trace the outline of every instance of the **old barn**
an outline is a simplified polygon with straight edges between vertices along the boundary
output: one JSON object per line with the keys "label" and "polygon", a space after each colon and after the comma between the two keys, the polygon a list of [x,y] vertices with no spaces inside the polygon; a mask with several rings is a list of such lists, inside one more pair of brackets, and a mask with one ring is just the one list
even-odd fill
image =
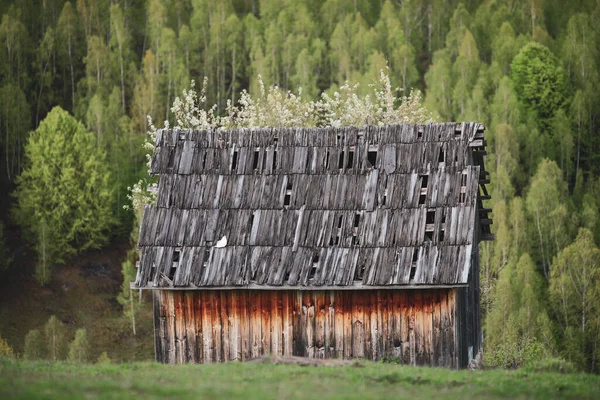
{"label": "old barn", "polygon": [[139,237],[140,260],[134,289],[153,289],[156,361],[172,363],[201,363],[244,360],[267,354],[331,358],[360,358],[378,360],[385,356],[401,358],[404,363],[462,368],[481,350],[482,338],[479,301],[478,241],[491,239],[488,211],[481,202],[489,198],[485,185],[489,181],[484,166],[485,143],[482,125],[473,123],[436,124],[354,128],[230,130],[226,131],[193,131],[159,130],[150,172],[160,176],[156,205],[146,206]]}

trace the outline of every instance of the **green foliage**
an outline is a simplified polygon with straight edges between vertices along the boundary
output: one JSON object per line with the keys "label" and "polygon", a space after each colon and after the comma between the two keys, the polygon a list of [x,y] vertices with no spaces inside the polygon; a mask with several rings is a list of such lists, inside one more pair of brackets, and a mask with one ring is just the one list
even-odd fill
{"label": "green foliage", "polygon": [[32,133],[25,148],[27,163],[23,172],[17,180],[18,187],[15,194],[19,204],[14,215],[37,252],[41,283],[49,281],[48,267],[63,262],[65,258],[88,248],[99,248],[108,241],[110,229],[114,222],[111,208],[110,173],[105,162],[105,153],[96,147],[94,137],[86,131],[82,124],[73,119],[68,113],[57,107],[42,122],[36,131]]}
{"label": "green foliage", "polygon": [[486,355],[486,364],[496,367],[510,369],[516,369],[527,365],[534,364],[542,360],[545,356],[545,352],[542,345],[534,340],[524,340],[522,341],[507,341],[499,345]]}
{"label": "green foliage", "polygon": [[12,348],[5,339],[3,339],[0,335],[0,357],[11,358],[15,356],[14,352]]}
{"label": "green foliage", "polygon": [[44,327],[45,337],[47,349],[47,355],[49,359],[55,361],[63,359],[66,348],[65,328],[62,322],[57,319],[56,316],[52,315]]}
{"label": "green foliage", "polygon": [[600,251],[595,244],[592,232],[582,227],[577,237],[573,243],[560,252],[553,262],[549,289],[550,297],[558,316],[558,322],[562,329],[562,335],[561,346],[567,359],[573,362],[580,368],[592,371],[597,353],[596,343],[600,325]]}
{"label": "green foliage", "polygon": [[574,364],[564,359],[560,358],[551,357],[547,357],[533,362],[529,362],[526,366],[524,370],[539,373],[551,373],[572,374],[578,371]]}
{"label": "green foliage", "polygon": [[87,335],[86,329],[77,329],[74,340],[69,344],[68,361],[72,362],[81,363],[87,362],[89,360],[90,346]]}
{"label": "green foliage", "polygon": [[543,130],[548,127],[557,110],[564,106],[566,98],[566,89],[564,72],[558,60],[547,47],[537,43],[530,43],[521,49],[511,64],[511,77],[516,93],[526,109],[534,112]]}
{"label": "green foliage", "polygon": [[25,338],[24,353],[23,355],[26,360],[37,360],[46,358],[47,350],[47,345],[42,334],[39,330],[35,329],[28,332]]}
{"label": "green foliage", "polygon": [[106,364],[111,364],[112,361],[111,360],[106,351],[102,352],[96,361],[97,364],[108,365]]}

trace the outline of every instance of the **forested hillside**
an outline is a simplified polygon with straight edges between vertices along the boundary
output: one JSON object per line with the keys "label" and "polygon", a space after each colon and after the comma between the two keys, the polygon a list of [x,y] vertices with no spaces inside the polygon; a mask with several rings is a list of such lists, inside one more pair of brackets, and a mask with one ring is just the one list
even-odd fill
{"label": "forested hillside", "polygon": [[[487,361],[512,368],[548,356],[565,358],[583,370],[599,372],[600,345],[600,179],[600,119],[600,5],[597,1],[533,0],[372,0],[239,0],[219,1],[197,0],[45,0],[0,0],[0,182],[12,191],[18,181],[19,207],[11,212],[38,253],[40,283],[47,279],[47,264],[58,265],[65,257],[130,235],[134,215],[122,206],[127,204],[128,188],[146,174],[144,142],[150,115],[156,126],[176,122],[170,106],[192,80],[207,79],[206,104],[215,106],[215,115],[225,115],[229,103],[237,105],[242,89],[259,96],[262,82],[299,93],[304,100],[317,100],[322,91],[332,94],[347,82],[359,84],[358,93],[367,94],[387,64],[392,84],[408,94],[412,87],[424,92],[424,104],[439,121],[476,121],[485,123],[488,146],[487,166],[491,173],[494,242],[480,245],[484,340]],[[50,178],[52,167],[66,172],[53,192],[36,190],[28,181]],[[51,205],[56,198],[87,206],[55,210]],[[0,224],[0,275],[6,267],[9,251],[2,248]],[[39,214],[39,204],[47,204],[46,214]]]}

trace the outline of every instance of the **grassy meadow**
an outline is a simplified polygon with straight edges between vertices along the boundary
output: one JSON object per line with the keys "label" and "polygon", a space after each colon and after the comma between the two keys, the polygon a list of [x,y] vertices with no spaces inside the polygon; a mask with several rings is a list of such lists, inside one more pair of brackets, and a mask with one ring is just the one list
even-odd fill
{"label": "grassy meadow", "polygon": [[363,399],[396,398],[424,399],[461,398],[528,398],[597,398],[600,393],[600,376],[588,374],[569,374],[543,373],[524,370],[510,371],[505,370],[457,371],[433,368],[417,368],[383,363],[361,362],[361,366],[313,367],[241,363],[172,366],[152,363],[96,364],[81,365],[64,363],[34,362],[0,359],[0,399],[72,399],[85,398],[114,399],[145,398],[212,399],[216,398],[233,399]]}

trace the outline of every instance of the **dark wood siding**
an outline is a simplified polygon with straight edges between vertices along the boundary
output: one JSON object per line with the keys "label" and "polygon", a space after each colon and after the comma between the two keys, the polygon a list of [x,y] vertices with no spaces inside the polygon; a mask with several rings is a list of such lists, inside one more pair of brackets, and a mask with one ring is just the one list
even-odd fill
{"label": "dark wood siding", "polygon": [[429,290],[298,291],[246,290],[166,291],[154,291],[156,361],[168,363],[202,363],[245,360],[266,354],[303,356],[318,358],[356,358],[379,360],[385,356],[401,358],[403,363],[409,364],[452,367],[459,367],[456,319],[456,289]]}

